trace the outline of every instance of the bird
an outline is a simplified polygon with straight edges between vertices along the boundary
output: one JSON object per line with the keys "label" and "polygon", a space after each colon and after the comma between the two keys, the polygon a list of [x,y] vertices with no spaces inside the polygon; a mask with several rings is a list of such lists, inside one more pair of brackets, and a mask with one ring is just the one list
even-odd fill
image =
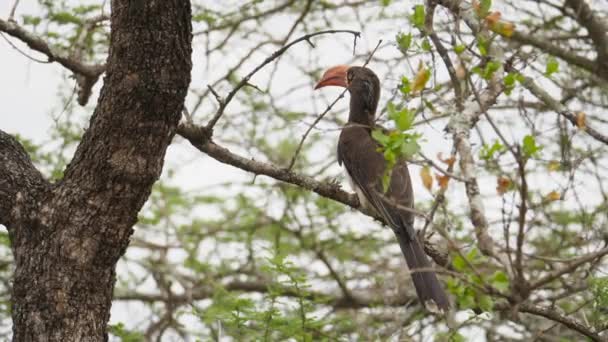
{"label": "bird", "polygon": [[[446,313],[450,306],[448,298],[431,265],[414,228],[414,213],[406,209],[414,207],[414,197],[411,180],[406,160],[401,160],[393,166],[388,187],[385,192],[382,181],[387,163],[381,151],[381,145],[373,139],[371,134],[375,126],[375,116],[380,96],[380,80],[370,68],[358,66],[339,65],[327,69],[320,80],[315,86],[315,90],[327,86],[346,87],[350,95],[350,107],[348,121],[342,129],[339,138],[337,150],[338,163],[343,166],[362,207],[372,211],[379,215],[394,232],[409,269],[418,298],[428,311],[436,313]],[[416,269],[424,269],[417,273]]]}

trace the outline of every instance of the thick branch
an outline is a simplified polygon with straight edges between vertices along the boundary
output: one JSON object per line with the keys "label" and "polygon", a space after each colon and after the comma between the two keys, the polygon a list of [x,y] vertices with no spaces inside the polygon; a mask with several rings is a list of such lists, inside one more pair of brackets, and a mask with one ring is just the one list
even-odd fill
{"label": "thick branch", "polygon": [[[372,295],[368,292],[351,293],[351,297],[335,294],[311,291],[305,298],[309,300],[323,299],[323,302],[331,306],[335,309],[352,309],[381,306],[400,307],[407,304],[414,304],[418,301],[416,297],[405,296],[401,294],[387,298],[381,295]],[[159,293],[155,294],[135,293],[119,293],[114,296],[115,300],[126,301],[141,301],[149,303],[154,302],[172,302],[173,304],[182,305],[201,300],[212,298],[217,289],[210,287],[197,287],[186,292],[186,294],[180,295],[172,294],[170,297],[164,294]],[[223,285],[226,290],[234,291],[264,293],[268,292],[271,286],[275,289],[278,285],[263,281],[251,280],[253,281],[232,281]],[[282,286],[279,291],[283,297],[298,297],[302,294],[290,288]]]}
{"label": "thick branch", "polygon": [[85,64],[78,60],[70,58],[55,50],[39,37],[28,32],[18,25],[13,21],[5,21],[0,18],[0,31],[12,36],[18,39],[28,45],[32,49],[46,55],[50,62],[57,62],[74,73],[90,77],[98,77],[103,71],[105,67],[104,65],[91,65]]}
{"label": "thick branch", "polygon": [[20,225],[23,220],[28,220],[32,207],[36,202],[35,198],[42,192],[48,188],[49,184],[35,167],[22,145],[12,136],[0,130],[0,223],[6,226],[10,230]]}
{"label": "thick branch", "polygon": [[580,25],[586,28],[593,43],[597,52],[597,61],[600,67],[600,73],[602,77],[608,79],[608,24],[597,15],[585,1],[581,0],[567,0],[565,4],[574,10],[576,19]]}
{"label": "thick branch", "polygon": [[495,86],[488,88],[480,94],[478,100],[471,98],[465,105],[464,111],[453,114],[447,127],[452,134],[457,151],[460,157],[459,163],[463,176],[466,180],[465,186],[470,208],[470,217],[474,227],[480,250],[487,255],[494,255],[494,242],[487,232],[489,224],[486,217],[475,170],[475,164],[471,144],[469,140],[470,134],[470,130],[476,123],[480,115],[486,111],[495,101],[502,90],[500,86]]}
{"label": "thick branch", "polygon": [[[314,192],[321,196],[325,197],[349,206],[385,224],[381,218],[373,213],[364,209],[360,204],[356,195],[346,192],[341,189],[340,185],[334,182],[320,182],[311,177],[295,173],[287,169],[276,166],[272,164],[258,161],[240,156],[223,147],[218,145],[211,141],[208,131],[203,127],[181,124],[178,128],[177,133],[189,141],[195,147],[202,152],[223,163],[231,165],[248,172],[258,175],[264,175],[284,182],[289,183]],[[425,241],[424,246],[425,252],[439,265],[444,266],[448,264],[446,255],[440,251],[432,244],[428,241]]]}
{"label": "thick branch", "polygon": [[57,51],[46,43],[44,40],[37,36],[28,32],[22,28],[13,21],[5,21],[0,18],[0,32],[4,32],[18,39],[26,44],[32,49],[41,53],[47,56],[49,62],[57,62],[76,75],[76,80],[80,88],[78,98],[79,104],[84,105],[87,103],[91,93],[91,90],[105,69],[105,65],[92,65],[86,64],[78,59],[71,56],[67,56]]}

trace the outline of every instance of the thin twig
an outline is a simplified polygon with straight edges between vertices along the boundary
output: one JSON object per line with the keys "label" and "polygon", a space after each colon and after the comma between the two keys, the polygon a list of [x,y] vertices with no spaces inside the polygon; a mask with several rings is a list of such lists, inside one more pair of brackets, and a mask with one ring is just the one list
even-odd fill
{"label": "thin twig", "polygon": [[15,12],[20,0],[15,0],[15,1],[11,9],[8,20],[10,21],[14,21],[14,18]]}
{"label": "thin twig", "polygon": [[250,78],[265,66],[277,58],[294,45],[300,42],[308,40],[313,37],[325,34],[348,33],[356,36],[360,36],[360,32],[349,30],[325,30],[305,35],[295,40],[276,51],[256,67],[239,82],[233,90],[229,93],[221,104],[214,116],[206,126],[206,129],[209,133],[223,114],[227,106],[239,90],[249,83]]}
{"label": "thin twig", "polygon": [[[320,121],[333,107],[340,99],[344,97],[345,93],[349,90],[346,88],[326,109],[322,114],[318,116],[312,124],[308,128],[305,133],[302,137],[294,154],[287,169],[288,170],[292,169],[305,141],[307,137],[311,131]],[[382,40],[379,40],[376,46],[372,51],[363,65],[363,67],[366,67],[377,50],[382,42]]]}

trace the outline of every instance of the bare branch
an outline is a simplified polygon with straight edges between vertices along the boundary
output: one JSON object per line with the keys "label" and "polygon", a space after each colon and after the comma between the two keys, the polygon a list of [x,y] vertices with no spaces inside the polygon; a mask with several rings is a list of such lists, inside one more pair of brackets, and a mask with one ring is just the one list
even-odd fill
{"label": "bare branch", "polygon": [[[571,122],[573,126],[578,126],[577,119],[577,115],[565,107],[562,103],[555,99],[543,89],[539,86],[530,78],[526,77],[522,85],[552,110],[561,115]],[[597,140],[605,144],[608,144],[608,136],[601,133],[586,123],[584,131]]]}
{"label": "bare branch", "polygon": [[[79,103],[82,105],[86,104],[92,88],[99,78],[99,77],[105,70],[105,65],[93,65],[85,64],[79,59],[64,55],[50,46],[43,40],[39,37],[26,31],[13,21],[5,21],[0,18],[0,32],[4,32],[18,39],[26,44],[32,49],[41,53],[47,56],[49,62],[57,62],[76,75],[76,79],[80,87],[79,96]],[[89,25],[95,25],[94,23]]]}
{"label": "bare branch", "polygon": [[213,128],[224,112],[226,107],[241,88],[248,84],[250,78],[265,66],[280,56],[290,48],[299,42],[306,41],[313,37],[326,34],[347,33],[352,34],[356,37],[360,36],[360,32],[349,30],[325,30],[305,35],[295,40],[276,51],[244,77],[226,97],[223,101],[213,117],[206,126],[206,130],[211,133],[212,133]]}
{"label": "bare branch", "polygon": [[[573,318],[562,315],[553,308],[549,308],[527,303],[522,303],[516,307],[518,311],[544,317],[556,322],[558,322],[569,328],[574,330],[589,338],[593,341],[604,341],[603,338],[589,327],[579,322]],[[506,311],[510,311],[513,309],[508,303],[496,303],[496,309]]]}

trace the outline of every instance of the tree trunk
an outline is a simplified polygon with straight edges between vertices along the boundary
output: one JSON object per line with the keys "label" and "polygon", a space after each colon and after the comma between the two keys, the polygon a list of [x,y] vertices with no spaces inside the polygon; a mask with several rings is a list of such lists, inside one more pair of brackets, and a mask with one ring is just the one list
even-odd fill
{"label": "tree trunk", "polygon": [[50,185],[32,165],[23,148],[10,136],[0,131],[0,222],[8,228],[15,260],[15,270],[12,303],[14,341],[102,341],[106,339],[115,277],[115,265],[126,249],[139,211],[151,192],[151,187],[161,174],[165,152],[175,133],[190,81],[191,61],[191,9],[188,0],[113,0],[112,4],[111,37],[104,84],[93,116],[72,161],[65,171],[63,180]]}

